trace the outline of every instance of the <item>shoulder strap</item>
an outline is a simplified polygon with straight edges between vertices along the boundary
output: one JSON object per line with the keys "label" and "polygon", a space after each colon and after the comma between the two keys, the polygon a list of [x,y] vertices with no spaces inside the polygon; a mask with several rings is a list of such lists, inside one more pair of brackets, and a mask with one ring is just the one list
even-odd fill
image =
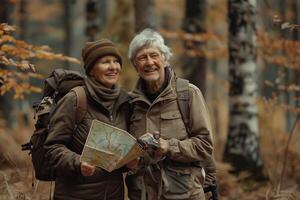
{"label": "shoulder strap", "polygon": [[75,93],[77,97],[77,103],[76,120],[76,124],[80,123],[83,119],[87,111],[87,100],[86,93],[83,86],[78,86],[72,89]]}
{"label": "shoulder strap", "polygon": [[179,110],[181,114],[186,130],[189,136],[190,132],[189,121],[189,112],[190,111],[189,102],[190,97],[189,96],[189,89],[188,87],[189,81],[185,79],[179,78],[177,78],[176,81],[177,102],[178,104]]}

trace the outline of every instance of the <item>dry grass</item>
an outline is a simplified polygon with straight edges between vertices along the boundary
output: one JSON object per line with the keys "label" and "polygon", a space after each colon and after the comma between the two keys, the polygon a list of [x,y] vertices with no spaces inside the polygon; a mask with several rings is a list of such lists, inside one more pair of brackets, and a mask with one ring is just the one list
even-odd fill
{"label": "dry grass", "polygon": [[16,199],[20,200],[31,199],[36,200],[49,199],[50,189],[50,184],[46,182],[39,182],[33,179],[32,178],[32,167],[30,157],[27,152],[22,152],[20,144],[27,142],[31,134],[32,129],[29,127],[22,127],[14,130],[6,130],[0,132],[0,186],[0,199]]}
{"label": "dry grass", "polygon": [[[300,121],[296,122],[293,134],[291,130],[286,130],[285,118],[286,112],[283,108],[270,103],[260,103],[260,123],[261,145],[261,154],[263,158],[266,171],[270,180],[269,183],[268,192],[266,198],[269,199],[294,199],[299,198],[300,192],[300,151],[299,147],[300,137]],[[287,144],[290,134],[291,136],[291,141],[288,147],[287,154],[286,152]],[[284,166],[286,170],[283,170]],[[294,113],[295,117],[296,113]]]}

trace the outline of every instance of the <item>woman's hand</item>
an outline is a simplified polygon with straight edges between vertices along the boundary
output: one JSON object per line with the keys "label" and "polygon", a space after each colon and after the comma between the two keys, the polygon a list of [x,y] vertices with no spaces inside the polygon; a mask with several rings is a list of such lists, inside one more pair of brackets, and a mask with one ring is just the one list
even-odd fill
{"label": "woman's hand", "polygon": [[91,165],[86,162],[81,162],[80,168],[81,170],[81,174],[84,176],[92,176],[94,174],[96,167],[95,165]]}

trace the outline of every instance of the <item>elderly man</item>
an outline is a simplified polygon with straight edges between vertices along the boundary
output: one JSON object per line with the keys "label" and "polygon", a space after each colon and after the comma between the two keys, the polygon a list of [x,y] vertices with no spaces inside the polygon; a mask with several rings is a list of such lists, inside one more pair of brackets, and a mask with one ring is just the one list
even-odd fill
{"label": "elderly man", "polygon": [[[187,83],[185,88],[188,95],[187,102],[189,110],[187,116],[183,116],[183,112],[178,99],[179,94],[178,90],[184,90],[184,84],[177,84],[184,79],[177,78],[173,71],[169,66],[169,60],[172,54],[169,48],[164,44],[164,40],[161,35],[150,29],[146,29],[134,37],[129,46],[129,58],[136,69],[140,78],[135,89],[131,94],[131,102],[133,110],[131,118],[130,133],[138,138],[146,133],[154,134],[158,140],[160,147],[147,152],[140,161],[140,166],[135,172],[128,175],[126,181],[128,188],[128,193],[131,200],[184,199],[200,200],[205,199],[203,189],[204,177],[201,168],[213,159],[213,147],[211,135],[211,126],[208,111],[203,97],[200,91],[196,86]],[[186,124],[185,118],[189,118]]]}

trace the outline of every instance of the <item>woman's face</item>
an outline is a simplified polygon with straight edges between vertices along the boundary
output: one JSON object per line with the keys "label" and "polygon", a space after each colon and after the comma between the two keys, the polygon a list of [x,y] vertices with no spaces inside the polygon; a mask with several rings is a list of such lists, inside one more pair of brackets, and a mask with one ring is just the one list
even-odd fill
{"label": "woman's face", "polygon": [[112,88],[117,82],[118,81],[121,69],[121,66],[118,60],[115,56],[111,56],[109,55],[99,58],[97,61],[90,72],[90,76],[94,77],[96,80],[100,82],[105,86],[109,88]]}

